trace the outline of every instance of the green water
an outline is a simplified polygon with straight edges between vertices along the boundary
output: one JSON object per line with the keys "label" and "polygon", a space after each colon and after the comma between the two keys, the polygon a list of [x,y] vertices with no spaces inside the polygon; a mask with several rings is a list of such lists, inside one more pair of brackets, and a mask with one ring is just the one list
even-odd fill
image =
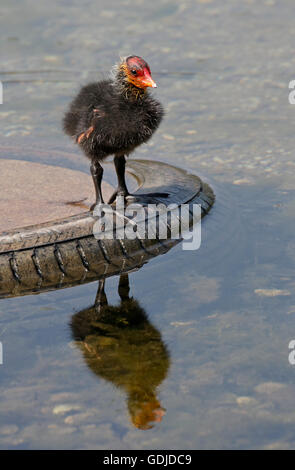
{"label": "green water", "polygon": [[[20,149],[19,158],[88,171],[88,162],[61,131],[60,123],[65,108],[82,83],[105,76],[121,55],[138,54],[148,61],[158,88],[155,93],[167,110],[165,120],[149,144],[139,148],[134,156],[159,160],[180,166],[199,175],[212,186],[216,194],[216,205],[203,222],[201,248],[194,252],[183,251],[181,244],[129,275],[131,300],[122,306],[117,292],[118,277],[106,281],[106,292],[111,310],[120,311],[125,322],[114,325],[107,320],[98,326],[90,318],[97,290],[97,282],[49,293],[0,301],[0,340],[3,346],[3,363],[0,367],[0,448],[5,449],[194,449],[295,448],[295,369],[288,361],[290,340],[295,339],[294,220],[294,107],[288,103],[288,83],[294,79],[294,5],[292,1],[234,1],[200,0],[147,2],[143,0],[60,1],[44,2],[2,0],[0,15],[0,77],[4,87],[4,102],[0,107],[1,156],[6,159]],[[143,429],[134,418],[143,407],[161,410],[151,429]],[[75,342],[75,320],[85,316],[81,327],[83,341]],[[41,157],[30,157],[29,148],[37,149]],[[139,322],[134,326],[132,312],[138,312]]]}

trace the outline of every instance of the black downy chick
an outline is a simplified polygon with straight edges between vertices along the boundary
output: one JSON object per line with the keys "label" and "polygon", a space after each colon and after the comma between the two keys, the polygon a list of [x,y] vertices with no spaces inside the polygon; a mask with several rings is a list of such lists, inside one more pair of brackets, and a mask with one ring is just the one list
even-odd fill
{"label": "black downy chick", "polygon": [[84,86],[72,102],[68,111],[64,116],[63,125],[65,133],[71,136],[82,149],[85,154],[91,161],[90,167],[96,191],[96,204],[103,203],[101,188],[103,169],[100,162],[110,155],[114,155],[114,163],[117,175],[118,183],[117,189],[108,203],[113,202],[118,194],[125,197],[129,195],[125,180],[125,170],[126,158],[136,147],[149,140],[161,122],[164,113],[162,105],[149,94],[148,87],[156,88],[156,85],[152,78],[149,66],[140,56],[129,56],[121,61],[116,67],[116,71],[113,79],[105,80]]}

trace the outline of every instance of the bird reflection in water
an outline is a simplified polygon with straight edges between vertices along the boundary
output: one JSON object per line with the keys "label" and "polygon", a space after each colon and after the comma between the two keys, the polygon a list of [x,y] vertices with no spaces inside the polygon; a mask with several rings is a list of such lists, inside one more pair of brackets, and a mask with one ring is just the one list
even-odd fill
{"label": "bird reflection in water", "polygon": [[94,306],[83,310],[73,316],[71,324],[73,336],[83,353],[86,362],[90,369],[98,376],[112,383],[127,394],[127,404],[132,423],[138,428],[144,430],[152,428],[156,423],[161,421],[165,413],[157,397],[157,388],[166,377],[169,366],[169,353],[161,337],[160,333],[149,321],[146,313],[136,300],[129,295],[129,284],[128,273],[120,276],[118,292],[121,300],[118,306],[108,305],[107,299],[104,288],[104,281],[99,281],[98,290]]}

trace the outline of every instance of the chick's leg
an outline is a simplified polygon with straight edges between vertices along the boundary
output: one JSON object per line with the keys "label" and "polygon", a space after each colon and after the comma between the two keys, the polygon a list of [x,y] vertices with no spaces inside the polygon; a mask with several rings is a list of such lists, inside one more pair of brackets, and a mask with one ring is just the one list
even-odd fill
{"label": "chick's leg", "polygon": [[127,273],[125,273],[120,275],[118,288],[118,292],[122,302],[127,301],[125,300],[130,300],[129,291],[130,293],[129,278],[129,277]]}
{"label": "chick's leg", "polygon": [[125,180],[125,173],[126,159],[124,155],[115,155],[114,159],[114,163],[117,176],[118,186],[117,184],[117,189],[111,197],[109,201],[109,203],[111,203],[115,200],[118,195],[123,196],[124,196],[124,198],[129,195]]}
{"label": "chick's leg", "polygon": [[95,188],[96,198],[96,204],[91,208],[92,210],[94,206],[98,204],[104,203],[102,195],[101,186],[103,173],[103,169],[99,162],[97,160],[93,159],[91,163],[90,169],[94,184]]}
{"label": "chick's leg", "polygon": [[99,283],[94,306],[97,313],[98,314],[100,314],[105,306],[109,305],[108,304],[107,298],[105,292],[105,280],[100,280]]}

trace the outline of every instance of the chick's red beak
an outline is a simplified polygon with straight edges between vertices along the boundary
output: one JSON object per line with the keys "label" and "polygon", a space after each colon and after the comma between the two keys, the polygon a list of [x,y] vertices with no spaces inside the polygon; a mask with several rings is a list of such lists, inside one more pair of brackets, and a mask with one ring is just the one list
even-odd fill
{"label": "chick's red beak", "polygon": [[145,87],[149,87],[156,88],[157,86],[155,82],[152,78],[150,73],[149,73],[146,69],[143,76],[140,80],[141,84]]}
{"label": "chick's red beak", "polygon": [[142,84],[147,87],[149,87],[156,88],[157,86],[153,79],[150,77],[148,78],[146,78],[142,80]]}

